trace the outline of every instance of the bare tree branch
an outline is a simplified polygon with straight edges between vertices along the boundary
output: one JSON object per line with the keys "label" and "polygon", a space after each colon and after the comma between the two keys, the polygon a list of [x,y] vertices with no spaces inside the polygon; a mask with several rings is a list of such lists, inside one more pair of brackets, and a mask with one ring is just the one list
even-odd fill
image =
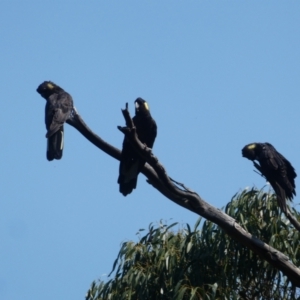
{"label": "bare tree branch", "polygon": [[[274,267],[281,271],[295,286],[300,287],[300,270],[290,262],[288,257],[276,249],[263,242],[246,231],[231,217],[207,203],[196,193],[186,188],[183,184],[178,184],[184,188],[184,190],[177,187],[173,182],[178,183],[169,177],[165,169],[149,148],[140,142],[137,136],[136,131],[128,110],[128,105],[126,105],[126,109],[122,111],[127,127],[118,126],[118,128],[132,144],[135,149],[147,162],[141,172],[148,178],[148,182],[170,200],[183,207],[205,218],[220,226],[227,234],[247,247],[257,254],[263,259],[267,261]],[[120,161],[121,151],[107,143],[89,129],[78,113],[74,110],[73,116],[66,122],[75,128],[97,147],[116,159]]]}
{"label": "bare tree branch", "polygon": [[70,117],[66,122],[67,123],[75,128],[86,138],[93,144],[100,149],[114,158],[118,160],[120,160],[121,155],[121,151],[107,143],[103,140],[90,129],[85,123],[77,111],[76,108],[74,108]]}
{"label": "bare tree branch", "polygon": [[289,210],[289,206],[288,209],[286,213],[284,212],[286,216],[296,229],[300,232],[300,224],[297,219],[293,216]]}

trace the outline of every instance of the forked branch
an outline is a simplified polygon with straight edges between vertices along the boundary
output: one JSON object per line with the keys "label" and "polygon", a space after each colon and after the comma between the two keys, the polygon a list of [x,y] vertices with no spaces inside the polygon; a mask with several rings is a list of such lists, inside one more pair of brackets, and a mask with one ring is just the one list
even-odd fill
{"label": "forked branch", "polygon": [[[131,143],[135,149],[147,162],[141,172],[148,178],[148,182],[166,197],[179,205],[209,220],[218,225],[230,236],[242,244],[250,249],[283,273],[295,286],[300,287],[300,270],[290,262],[288,257],[274,248],[263,242],[246,231],[231,217],[207,203],[196,193],[187,189],[181,190],[168,175],[163,165],[159,162],[158,158],[153,155],[152,151],[139,141],[136,131],[128,110],[128,106],[126,103],[126,109],[122,110],[123,115],[126,123],[126,127],[117,126],[118,128],[126,137]],[[121,156],[121,151],[114,147],[104,141],[91,130],[87,126],[78,113],[75,110],[72,116],[67,123],[74,127],[98,148],[119,161]]]}

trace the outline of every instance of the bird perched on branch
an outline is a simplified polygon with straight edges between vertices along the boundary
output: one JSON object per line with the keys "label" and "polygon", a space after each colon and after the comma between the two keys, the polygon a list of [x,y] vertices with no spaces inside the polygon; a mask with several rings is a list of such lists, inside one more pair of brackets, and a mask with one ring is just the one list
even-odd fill
{"label": "bird perched on branch", "polygon": [[[129,194],[136,188],[138,175],[142,169],[146,161],[141,157],[140,157],[126,137],[124,137],[123,145],[119,170],[118,185],[119,183],[119,191],[125,196]],[[135,115],[132,120],[136,129],[137,134],[140,141],[145,144],[148,148],[152,148],[157,134],[157,126],[155,121],[151,116],[150,112],[149,107],[146,101],[141,98],[137,98],[135,101]]]}
{"label": "bird perched on branch", "polygon": [[[286,199],[292,200],[296,194],[295,187],[295,179],[297,175],[293,167],[289,161],[274,148],[271,144],[267,143],[253,143],[245,146],[242,150],[242,156],[249,159],[253,161],[255,167],[266,179],[270,183],[274,190],[277,196],[277,200],[280,207],[286,214],[287,210]],[[255,160],[259,162],[258,164]]]}
{"label": "bird perched on branch", "polygon": [[46,100],[45,113],[45,121],[47,132],[46,136],[47,140],[47,157],[48,161],[52,161],[54,159],[61,159],[63,153],[64,139],[64,128],[63,126],[65,122],[69,117],[72,111],[73,107],[73,101],[71,95],[64,91],[62,88],[50,81],[45,81],[37,87],[37,92]]}

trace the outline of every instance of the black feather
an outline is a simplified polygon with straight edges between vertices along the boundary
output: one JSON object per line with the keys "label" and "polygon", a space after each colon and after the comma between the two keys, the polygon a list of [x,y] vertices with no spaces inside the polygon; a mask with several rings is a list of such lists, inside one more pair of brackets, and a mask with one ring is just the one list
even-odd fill
{"label": "black feather", "polygon": [[[277,196],[278,203],[281,208],[285,212],[287,212],[286,198],[291,201],[296,194],[295,187],[295,179],[297,175],[294,168],[289,161],[274,148],[271,144],[267,143],[253,143],[245,146],[242,150],[242,156],[247,158],[253,161],[256,168],[263,175],[273,188]],[[254,161],[255,159],[259,164]]]}
{"label": "black feather", "polygon": [[61,159],[63,153],[64,139],[64,130],[63,126],[66,121],[70,116],[71,112],[73,108],[73,101],[71,95],[66,92],[61,88],[52,82],[50,81],[45,81],[37,87],[37,92],[46,100],[45,113],[45,121],[47,132],[46,136],[47,140],[47,158],[50,162],[54,159]]}
{"label": "black feather", "polygon": [[[145,160],[141,158],[131,145],[129,141],[128,142],[125,136],[123,143],[121,158],[119,169],[119,178],[118,176],[119,191],[125,196],[129,194],[136,188],[138,175],[142,169],[145,163]],[[136,128],[137,133],[139,140],[147,146],[147,147],[152,148],[157,134],[157,126],[155,121],[151,116],[147,102],[141,98],[137,98],[135,101],[136,109],[136,113],[132,120]]]}

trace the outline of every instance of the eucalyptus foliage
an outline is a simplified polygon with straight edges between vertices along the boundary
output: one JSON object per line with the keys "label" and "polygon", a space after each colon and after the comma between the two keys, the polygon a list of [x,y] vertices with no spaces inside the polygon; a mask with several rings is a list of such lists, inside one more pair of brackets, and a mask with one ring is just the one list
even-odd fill
{"label": "eucalyptus foliage", "polygon": [[[141,229],[139,241],[135,242],[130,241],[123,243],[115,262],[108,281],[93,282],[86,296],[87,300],[114,299],[137,299],[141,300],[154,299],[259,299],[298,299],[297,291],[281,272],[269,265],[250,250],[231,238],[215,224],[209,221],[205,221],[200,218],[191,230],[189,224],[175,231],[174,227],[177,223],[168,226],[161,224],[156,226],[150,225],[147,233],[143,237]],[[225,212],[232,217],[249,232],[287,255],[295,265],[299,265],[299,232],[294,229],[289,222],[281,213],[274,194],[253,189],[236,194],[225,208]],[[294,216],[300,220],[299,213],[293,209]]]}

